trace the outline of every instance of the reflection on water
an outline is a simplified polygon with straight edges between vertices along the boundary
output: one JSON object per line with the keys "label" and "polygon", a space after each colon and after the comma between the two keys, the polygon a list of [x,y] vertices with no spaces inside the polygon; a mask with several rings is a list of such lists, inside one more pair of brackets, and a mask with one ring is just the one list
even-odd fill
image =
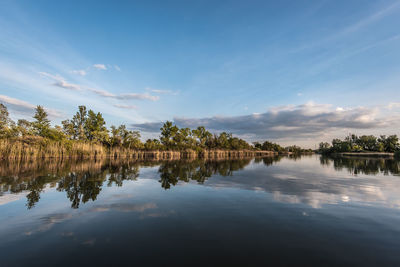
{"label": "reflection on water", "polygon": [[[40,195],[47,188],[55,188],[60,192],[65,192],[67,197],[71,202],[71,208],[79,208],[80,204],[96,200],[101,191],[103,186],[123,186],[124,181],[138,180],[140,168],[149,167],[158,167],[159,181],[162,188],[169,189],[181,182],[188,182],[193,181],[202,184],[213,176],[233,176],[234,172],[241,170],[250,164],[269,166],[282,160],[282,156],[269,157],[250,159],[222,160],[203,160],[199,159],[187,161],[138,161],[120,160],[64,161],[56,160],[17,162],[1,162],[0,167],[0,199],[6,195],[8,199],[12,199],[9,194],[25,193],[27,200],[26,206],[30,210],[40,199]],[[314,207],[319,205],[311,202],[319,201],[315,195],[329,193],[331,196],[325,195],[325,203],[332,203],[336,201],[330,201],[332,194],[343,195],[343,190],[354,189],[353,193],[358,192],[367,195],[380,190],[372,185],[367,189],[363,183],[352,184],[357,180],[341,181],[337,179],[325,179],[322,183],[316,179],[314,175],[308,175],[307,179],[301,176],[301,165],[299,170],[277,173],[269,171],[252,173],[252,177],[235,181],[235,178],[221,181],[217,177],[215,182],[229,186],[235,185],[246,189],[261,190],[272,192],[277,200],[289,202],[307,202]],[[367,175],[400,175],[400,161],[389,159],[347,157],[327,157],[321,156],[319,160],[322,167],[334,167],[330,170],[341,171],[346,170],[352,175],[362,174]],[[296,162],[302,158],[294,155],[283,159]],[[313,199],[304,201],[301,200],[308,194],[313,194]],[[368,181],[367,177],[364,181]]]}
{"label": "reflection on water", "polygon": [[346,157],[329,157],[321,156],[320,161],[321,165],[329,165],[333,163],[335,170],[339,170],[347,169],[351,173],[355,175],[359,174],[374,175],[381,173],[385,175],[400,175],[400,161],[395,159],[371,158],[356,157],[352,156]]}
{"label": "reflection on water", "polygon": [[[48,160],[32,162],[0,162],[0,250],[2,254],[0,266],[131,266],[223,266],[227,265],[254,266],[344,266],[400,266],[399,248],[400,244],[400,162],[392,159],[353,158],[330,158],[313,155],[309,156],[272,157],[229,160],[151,161],[110,160],[90,161],[71,161]],[[181,255],[173,257],[170,251],[182,251]]]}

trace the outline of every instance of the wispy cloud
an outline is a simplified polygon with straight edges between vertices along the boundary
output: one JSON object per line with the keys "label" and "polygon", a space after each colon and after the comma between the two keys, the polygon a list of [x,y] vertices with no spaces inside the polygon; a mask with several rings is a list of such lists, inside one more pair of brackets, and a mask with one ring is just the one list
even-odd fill
{"label": "wispy cloud", "polygon": [[53,75],[46,72],[39,72],[40,75],[51,79],[55,82],[52,85],[62,88],[70,90],[81,90],[81,88],[80,86],[76,84],[68,83],[62,76],[58,75]]}
{"label": "wispy cloud", "polygon": [[[14,98],[4,95],[0,95],[0,103],[2,103],[5,105],[11,110],[19,114],[20,114],[27,116],[32,116],[36,107],[36,106],[32,104],[25,101]],[[53,109],[45,108],[46,111],[51,118],[58,118],[62,117],[62,113],[58,111]]]}
{"label": "wispy cloud", "polygon": [[383,18],[388,15],[400,6],[400,1],[399,3],[398,1],[393,4],[385,7],[365,18],[344,29],[340,34],[346,34],[351,33],[357,31],[378,20]]}
{"label": "wispy cloud", "polygon": [[114,65],[115,70],[120,71],[121,71],[121,69],[118,65]]}
{"label": "wispy cloud", "polygon": [[93,67],[100,70],[107,70],[107,67],[103,64],[94,64]]}
{"label": "wispy cloud", "polygon": [[146,90],[157,94],[175,95],[176,95],[180,92],[177,91],[167,90],[158,89],[155,89],[148,87],[147,86]]}
{"label": "wispy cloud", "polygon": [[74,70],[70,72],[74,73],[72,74],[76,74],[82,76],[88,75],[87,74],[86,70]]}
{"label": "wispy cloud", "polygon": [[132,99],[143,100],[147,100],[156,101],[160,99],[160,97],[158,96],[154,96],[147,93],[129,93],[127,94],[122,94],[115,97],[118,99],[124,100],[127,99]]}
{"label": "wispy cloud", "polygon": [[55,75],[45,72],[39,72],[40,75],[49,78],[55,82],[51,85],[62,88],[76,91],[86,89],[84,90],[90,91],[102,97],[118,99],[119,100],[145,100],[156,101],[161,98],[158,96],[152,95],[148,93],[134,93],[116,94],[100,89],[85,87],[76,84],[68,83],[63,77],[59,75]]}
{"label": "wispy cloud", "polygon": [[128,105],[118,104],[114,104],[113,106],[118,108],[125,109],[136,109],[134,110],[138,109],[138,107],[134,105]]}
{"label": "wispy cloud", "polygon": [[133,99],[140,100],[146,100],[155,101],[159,100],[159,96],[149,95],[151,94],[145,93],[129,93],[117,95],[104,90],[92,89],[88,89],[91,91],[103,97],[114,98],[114,99],[125,100]]}

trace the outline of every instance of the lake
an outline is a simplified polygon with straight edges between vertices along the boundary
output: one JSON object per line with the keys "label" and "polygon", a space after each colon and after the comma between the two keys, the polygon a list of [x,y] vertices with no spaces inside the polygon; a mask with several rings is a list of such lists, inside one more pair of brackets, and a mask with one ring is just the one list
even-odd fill
{"label": "lake", "polygon": [[248,159],[209,161],[148,161],[142,162],[125,160],[81,161],[0,162],[0,266],[170,266],[277,266],[298,265],[339,266],[343,265],[372,266],[400,266],[400,162],[392,159],[354,158],[332,158],[313,155],[297,157],[272,157]]}

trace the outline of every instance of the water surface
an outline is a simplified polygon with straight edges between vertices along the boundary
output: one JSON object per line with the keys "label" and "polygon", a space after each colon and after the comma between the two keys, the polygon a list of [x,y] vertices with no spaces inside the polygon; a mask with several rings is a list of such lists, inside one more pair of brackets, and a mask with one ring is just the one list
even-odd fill
{"label": "water surface", "polygon": [[317,265],[400,266],[400,162],[390,159],[346,158],[327,158],[315,155],[299,157],[274,157],[250,159],[210,161],[195,160],[191,161],[138,162],[123,160],[78,162],[74,161],[4,162],[0,163],[0,266],[113,266],[117,265],[158,266],[193,266],[250,265],[254,266]]}

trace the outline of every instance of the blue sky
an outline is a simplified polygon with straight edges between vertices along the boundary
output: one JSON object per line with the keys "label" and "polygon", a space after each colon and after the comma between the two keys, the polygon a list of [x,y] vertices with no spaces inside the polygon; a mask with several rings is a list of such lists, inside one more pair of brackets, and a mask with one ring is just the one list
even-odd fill
{"label": "blue sky", "polygon": [[284,143],[296,143],[311,146],[318,141],[344,135],[348,132],[382,134],[399,133],[400,79],[400,1],[41,1],[14,1],[2,0],[0,4],[0,101],[8,106],[14,119],[32,116],[32,107],[38,104],[46,106],[55,124],[72,116],[78,105],[84,104],[89,108],[103,113],[109,125],[124,123],[142,131],[144,137],[154,136],[162,121],[173,120],[179,125],[195,127],[200,122],[215,132],[226,130],[250,140],[269,139]]}

